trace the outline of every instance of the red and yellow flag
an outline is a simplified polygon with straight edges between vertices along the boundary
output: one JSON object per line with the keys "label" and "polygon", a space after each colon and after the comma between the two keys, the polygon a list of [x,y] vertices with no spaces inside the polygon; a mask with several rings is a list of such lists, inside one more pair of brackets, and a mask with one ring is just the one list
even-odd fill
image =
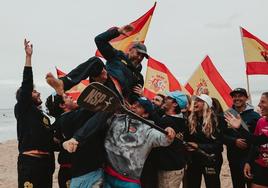
{"label": "red and yellow flag", "polygon": [[[133,43],[140,42],[144,43],[149,26],[156,6],[156,2],[153,7],[146,13],[145,14],[135,21],[129,24],[129,25],[133,26],[134,30],[128,33],[128,36],[121,35],[118,37],[110,41],[110,44],[115,48],[124,52],[127,52],[130,47],[131,47]],[[97,49],[96,53],[96,57],[97,56],[101,57],[101,54]]]}
{"label": "red and yellow flag", "polygon": [[[80,83],[73,87],[69,90],[65,92],[66,94],[70,96],[75,100],[77,100],[81,93],[89,84],[89,80],[82,80]],[[56,70],[58,78],[60,78],[66,75],[65,73],[57,68],[56,69]]]}
{"label": "red and yellow flag", "polygon": [[205,88],[208,89],[209,95],[210,96],[218,99],[222,106],[224,110],[228,109],[232,104],[232,99],[229,94],[231,91],[231,89],[219,73],[209,57],[207,55],[201,64],[193,74],[191,78],[188,81],[185,87],[185,89],[187,89],[191,95],[198,95],[200,91],[200,90]]}
{"label": "red and yellow flag", "polygon": [[244,52],[246,67],[246,73],[247,75],[260,74],[268,74],[268,44],[265,43],[253,35],[243,28],[241,26],[241,30],[242,40]]}
{"label": "red and yellow flag", "polygon": [[148,60],[147,69],[144,87],[144,94],[147,98],[151,99],[152,98],[157,94],[165,94],[170,91],[180,90],[185,92],[188,93],[185,89],[177,80],[168,69],[165,65],[155,60],[150,57]]}

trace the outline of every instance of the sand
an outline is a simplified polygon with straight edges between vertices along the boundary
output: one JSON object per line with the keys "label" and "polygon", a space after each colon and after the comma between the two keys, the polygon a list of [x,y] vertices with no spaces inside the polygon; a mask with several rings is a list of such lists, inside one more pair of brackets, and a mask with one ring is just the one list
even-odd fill
{"label": "sand", "polygon": [[[3,143],[0,143],[0,152],[1,150],[0,159],[0,188],[16,188],[17,186],[17,172],[16,168],[18,151],[17,150],[17,143],[14,139]],[[221,183],[222,187],[226,188],[230,188],[232,187],[230,173],[228,165],[228,161],[226,159],[226,149],[223,154],[224,161],[223,164],[221,174]],[[53,186],[54,188],[58,188],[57,181],[58,165],[54,174]],[[205,188],[204,184],[201,186]]]}

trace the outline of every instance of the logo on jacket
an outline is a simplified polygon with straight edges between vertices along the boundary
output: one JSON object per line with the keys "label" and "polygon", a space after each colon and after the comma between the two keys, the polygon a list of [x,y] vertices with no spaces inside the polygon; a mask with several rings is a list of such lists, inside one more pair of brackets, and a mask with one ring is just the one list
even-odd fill
{"label": "logo on jacket", "polygon": [[25,182],[24,183],[24,188],[33,188],[33,184],[31,182],[27,181]]}
{"label": "logo on jacket", "polygon": [[43,123],[46,128],[49,128],[50,122],[49,124],[49,119],[48,118],[44,116],[43,119]]}

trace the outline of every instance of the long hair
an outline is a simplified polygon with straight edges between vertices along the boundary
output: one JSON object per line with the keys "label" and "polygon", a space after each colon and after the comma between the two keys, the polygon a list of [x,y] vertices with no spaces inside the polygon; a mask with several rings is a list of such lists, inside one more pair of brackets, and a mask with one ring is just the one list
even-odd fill
{"label": "long hair", "polygon": [[[212,109],[210,108],[209,107],[205,101],[204,104],[203,112],[202,116],[203,120],[202,125],[202,131],[206,136],[207,137],[214,138],[213,133],[214,133],[217,126],[218,126],[218,122],[214,113]],[[196,129],[198,121],[198,113],[193,111],[192,112],[188,118],[190,134],[192,134],[196,133]]]}

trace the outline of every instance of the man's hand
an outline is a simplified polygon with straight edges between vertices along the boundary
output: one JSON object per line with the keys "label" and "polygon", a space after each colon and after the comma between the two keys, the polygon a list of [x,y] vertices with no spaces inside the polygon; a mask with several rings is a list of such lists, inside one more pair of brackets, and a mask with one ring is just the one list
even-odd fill
{"label": "man's hand", "polygon": [[128,36],[127,33],[134,30],[134,27],[130,25],[126,25],[120,28],[118,28],[118,32],[121,34],[126,35],[124,36]]}
{"label": "man's hand", "polygon": [[235,140],[235,145],[239,148],[243,150],[247,149],[248,146],[245,139],[242,139],[240,138]]}
{"label": "man's hand", "polygon": [[198,144],[194,142],[188,142],[188,145],[190,145],[186,147],[187,151],[191,151],[190,152],[194,151],[198,148]]}
{"label": "man's hand", "polygon": [[137,94],[141,97],[145,96],[143,95],[144,93],[143,94],[143,89],[142,85],[139,84],[133,87],[133,92]]}
{"label": "man's hand", "polygon": [[73,138],[69,139],[71,140],[66,141],[62,144],[64,149],[68,151],[70,153],[71,153],[75,152],[79,143]]}
{"label": "man's hand", "polygon": [[252,179],[253,177],[251,173],[251,165],[250,167],[249,163],[245,163],[244,168],[244,176],[249,179]]}
{"label": "man's hand", "polygon": [[29,43],[31,42],[29,40],[28,42],[25,38],[24,40],[24,44],[26,56],[31,57],[33,52],[33,45]]}
{"label": "man's hand", "polygon": [[173,142],[174,139],[176,134],[173,128],[169,127],[168,126],[165,130],[167,133],[167,135],[166,135],[169,141],[169,142]]}
{"label": "man's hand", "polygon": [[241,125],[241,120],[242,122],[240,115],[236,115],[238,116],[236,117],[232,114],[229,112],[228,112],[224,114],[225,120],[229,125],[231,125],[232,128],[236,128],[236,129],[240,127]]}

